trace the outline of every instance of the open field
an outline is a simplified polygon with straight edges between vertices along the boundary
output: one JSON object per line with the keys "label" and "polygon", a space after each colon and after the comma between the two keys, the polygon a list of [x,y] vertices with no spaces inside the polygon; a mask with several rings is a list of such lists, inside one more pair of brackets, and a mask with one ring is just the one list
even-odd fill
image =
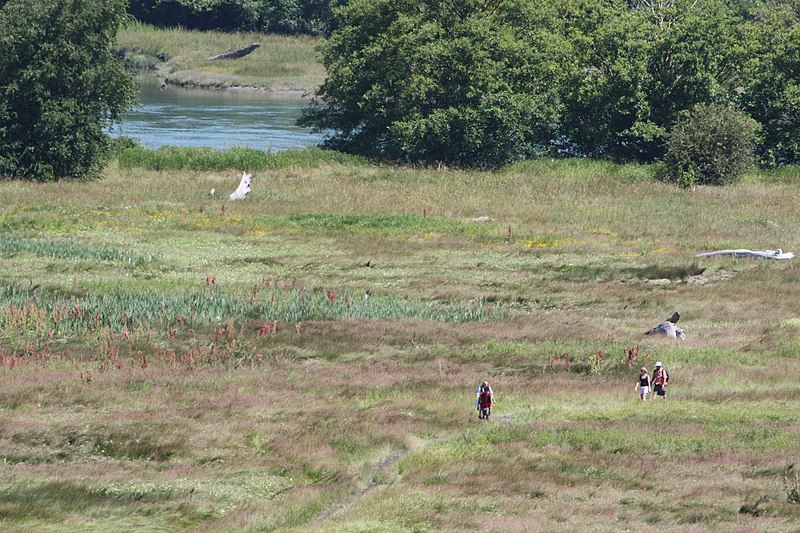
{"label": "open field", "polygon": [[[0,181],[0,530],[15,531],[800,531],[800,270],[795,262],[695,259],[695,253],[724,248],[800,248],[800,174],[794,169],[752,175],[734,187],[681,190],[653,179],[654,168],[569,160],[525,162],[493,173],[388,167],[308,152],[260,163],[249,200],[229,202],[242,170],[174,170],[185,163],[164,159],[149,170],[146,156],[125,156],[109,165],[100,182],[38,184]],[[633,385],[642,363],[650,369],[661,359],[672,374],[668,401],[640,403]],[[497,394],[493,420],[481,423],[474,412],[474,387],[487,378]],[[642,333],[678,309],[687,341],[648,338]]]}
{"label": "open field", "polygon": [[[318,39],[300,36],[295,37],[249,33],[234,33],[189,31],[182,29],[159,29],[136,22],[130,22],[119,32],[117,46],[125,51],[126,62],[132,67],[139,68],[164,80],[169,84],[216,89],[217,88],[245,87],[275,91],[293,91],[310,92],[317,88],[324,78],[325,70],[316,58],[315,50]],[[207,58],[246,46],[253,43],[261,43],[260,47],[247,56],[234,60],[207,61]]]}

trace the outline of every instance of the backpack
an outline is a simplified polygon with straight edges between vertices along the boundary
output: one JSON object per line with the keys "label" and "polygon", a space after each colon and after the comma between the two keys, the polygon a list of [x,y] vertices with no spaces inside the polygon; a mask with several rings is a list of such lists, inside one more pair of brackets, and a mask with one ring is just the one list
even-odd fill
{"label": "backpack", "polygon": [[479,407],[489,406],[491,402],[491,395],[489,389],[483,388],[480,393],[479,403]]}

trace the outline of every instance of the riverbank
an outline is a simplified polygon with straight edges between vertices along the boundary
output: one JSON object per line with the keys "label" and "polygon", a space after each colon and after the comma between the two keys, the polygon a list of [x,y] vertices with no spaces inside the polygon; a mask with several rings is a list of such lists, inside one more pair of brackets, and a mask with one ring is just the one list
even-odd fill
{"label": "riverbank", "polygon": [[[323,81],[325,74],[324,67],[317,61],[315,49],[319,39],[305,36],[283,36],[241,32],[237,33],[203,32],[178,29],[160,29],[132,21],[118,33],[117,55],[123,59],[128,67],[137,69],[151,76],[156,77],[167,86],[246,92],[261,92],[299,96],[311,94]],[[209,57],[245,46],[252,43],[260,43],[260,47],[242,58],[210,61]]]}

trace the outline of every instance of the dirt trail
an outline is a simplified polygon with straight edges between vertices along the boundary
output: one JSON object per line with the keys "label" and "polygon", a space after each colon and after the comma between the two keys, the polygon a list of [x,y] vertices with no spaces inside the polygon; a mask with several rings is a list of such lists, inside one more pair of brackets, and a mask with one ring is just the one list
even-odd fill
{"label": "dirt trail", "polygon": [[[365,497],[382,485],[386,486],[396,481],[396,477],[392,473],[400,461],[412,453],[416,452],[429,446],[446,442],[462,434],[460,432],[453,435],[430,440],[426,440],[408,436],[407,441],[407,446],[403,448],[394,450],[387,456],[371,465],[370,482],[367,486],[361,488],[348,497],[332,505],[323,511],[313,523],[318,524],[325,523],[337,513]],[[495,417],[494,419],[501,423],[510,423],[517,417],[513,413]],[[390,479],[392,480],[384,483],[379,480]]]}
{"label": "dirt trail", "polygon": [[388,478],[391,473],[400,461],[418,448],[414,446],[393,450],[389,455],[376,462],[371,465],[370,483],[357,491],[349,497],[329,507],[319,515],[315,521],[318,524],[326,522],[335,514],[377,489],[381,484],[378,480]]}

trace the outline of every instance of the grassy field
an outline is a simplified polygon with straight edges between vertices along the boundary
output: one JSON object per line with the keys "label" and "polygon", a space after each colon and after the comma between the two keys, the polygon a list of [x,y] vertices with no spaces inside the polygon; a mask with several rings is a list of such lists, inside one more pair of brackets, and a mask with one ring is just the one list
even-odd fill
{"label": "grassy field", "polygon": [[[300,36],[294,37],[248,33],[203,32],[180,29],[159,29],[133,21],[126,25],[118,34],[118,45],[130,66],[142,69],[172,85],[193,86],[207,88],[250,87],[275,91],[294,91],[311,92],[319,86],[325,75],[324,67],[317,61],[315,49],[318,39]],[[261,43],[260,47],[245,57],[234,60],[207,61],[210,57],[246,46],[253,43]]]}
{"label": "grassy field", "polygon": [[[493,173],[386,167],[312,151],[259,158],[250,199],[227,201],[244,169],[202,170],[190,153],[166,155],[124,152],[97,182],[37,184],[0,181],[0,529],[6,531],[800,531],[800,272],[796,263],[694,257],[700,252],[724,248],[800,248],[800,175],[796,169],[751,175],[734,187],[681,190],[653,179],[654,168],[572,160],[525,162]],[[662,360],[672,376],[668,401],[641,403],[633,387],[639,367]],[[492,384],[497,400],[491,422],[477,420],[473,388],[485,378]],[[646,338],[643,332],[678,310],[686,341]]]}

